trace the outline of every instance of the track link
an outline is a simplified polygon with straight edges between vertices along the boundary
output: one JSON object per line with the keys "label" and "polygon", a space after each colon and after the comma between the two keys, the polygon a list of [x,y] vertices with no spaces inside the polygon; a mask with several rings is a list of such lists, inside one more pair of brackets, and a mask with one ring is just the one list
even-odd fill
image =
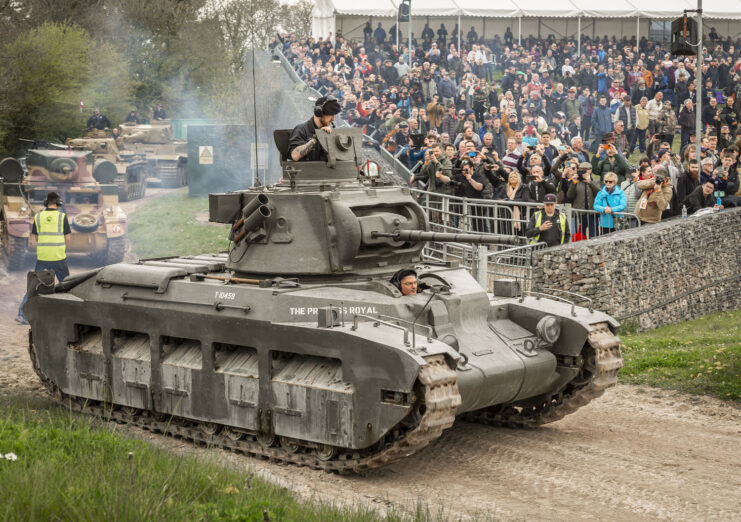
{"label": "track link", "polygon": [[413,454],[441,436],[443,430],[453,426],[456,410],[461,404],[455,371],[449,368],[443,355],[427,357],[418,377],[420,407],[415,411],[420,415],[408,417],[417,419],[413,423],[405,420],[369,449],[359,450],[336,448],[326,451],[328,447],[294,441],[280,445],[261,443],[256,433],[238,432],[240,437],[237,441],[228,427],[145,411],[132,411],[107,404],[61,393],[57,386],[44,373],[38,365],[31,331],[29,334],[29,352],[33,368],[50,395],[61,404],[73,410],[92,414],[104,419],[136,426],[151,431],[175,436],[195,442],[224,448],[236,452],[261,458],[343,474],[364,472],[379,468]]}
{"label": "track link", "polygon": [[588,337],[588,346],[585,350],[582,371],[565,389],[534,406],[520,407],[516,405],[498,406],[475,411],[466,414],[463,418],[468,421],[495,426],[502,426],[516,428],[530,428],[557,421],[574,412],[602,395],[606,389],[617,384],[618,372],[624,365],[620,348],[620,341],[611,331],[607,323],[598,323],[593,325]]}

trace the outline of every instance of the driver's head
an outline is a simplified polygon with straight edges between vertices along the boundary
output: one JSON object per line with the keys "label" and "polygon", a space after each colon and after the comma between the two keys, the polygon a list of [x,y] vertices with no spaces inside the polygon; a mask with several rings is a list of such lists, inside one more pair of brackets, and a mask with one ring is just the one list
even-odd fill
{"label": "driver's head", "polygon": [[402,269],[395,273],[390,282],[399,289],[403,296],[415,295],[418,290],[417,272],[412,269]]}

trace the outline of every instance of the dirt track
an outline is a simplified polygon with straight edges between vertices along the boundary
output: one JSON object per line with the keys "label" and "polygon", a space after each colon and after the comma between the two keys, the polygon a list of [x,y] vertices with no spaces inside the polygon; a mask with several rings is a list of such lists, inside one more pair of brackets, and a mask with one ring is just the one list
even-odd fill
{"label": "dirt track", "polygon": [[[177,452],[215,456],[245,470],[250,469],[307,497],[319,497],[337,502],[364,503],[377,507],[414,510],[418,501],[428,505],[434,515],[442,511],[447,519],[523,519],[700,520],[741,520],[741,409],[713,399],[690,397],[672,392],[624,385],[617,386],[600,399],[559,422],[534,430],[510,430],[459,422],[439,440],[419,454],[364,477],[344,477],[252,459],[222,451],[201,449],[179,440],[166,439],[133,429],[132,433],[164,445]],[[27,329],[12,321],[23,293],[24,276],[18,273],[8,274],[0,268],[0,393],[41,394],[41,388],[31,369],[27,354]],[[88,267],[72,261],[72,271]]]}

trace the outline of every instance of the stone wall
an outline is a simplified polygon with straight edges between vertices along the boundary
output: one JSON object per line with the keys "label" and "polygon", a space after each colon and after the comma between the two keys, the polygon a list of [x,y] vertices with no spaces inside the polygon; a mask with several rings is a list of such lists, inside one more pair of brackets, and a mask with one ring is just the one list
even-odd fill
{"label": "stone wall", "polygon": [[569,291],[593,299],[595,308],[608,313],[621,320],[631,319],[638,322],[640,330],[695,318],[709,313],[741,308],[741,209],[730,209],[706,216],[677,219],[541,251],[534,256],[533,287],[537,289],[548,287]]}

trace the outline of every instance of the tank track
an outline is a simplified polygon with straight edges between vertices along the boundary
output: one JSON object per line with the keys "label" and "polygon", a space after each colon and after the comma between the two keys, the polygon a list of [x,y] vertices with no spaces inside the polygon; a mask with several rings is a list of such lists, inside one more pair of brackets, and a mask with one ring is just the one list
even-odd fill
{"label": "tank track", "polygon": [[49,394],[58,402],[74,411],[83,412],[120,423],[132,425],[151,431],[175,436],[197,443],[216,446],[236,452],[260,458],[343,474],[365,472],[384,466],[415,453],[440,437],[443,431],[454,424],[456,410],[461,404],[455,371],[449,368],[442,355],[425,358],[426,363],[420,370],[418,380],[419,392],[417,396],[424,401],[416,411],[370,448],[362,450],[342,449],[276,437],[266,441],[256,434],[227,427],[153,412],[132,410],[65,394],[48,378],[38,366],[31,332],[29,330],[29,353],[33,368]]}
{"label": "tank track", "polygon": [[[557,421],[574,412],[602,395],[607,388],[614,386],[617,382],[618,372],[624,365],[620,348],[620,341],[611,331],[606,323],[591,324],[593,329],[588,336],[588,348],[582,367],[582,372],[560,392],[549,397],[536,405],[521,407],[514,405],[497,406],[471,412],[464,415],[463,420],[494,426],[517,428],[530,428]],[[583,375],[585,371],[589,372],[587,376]]]}

